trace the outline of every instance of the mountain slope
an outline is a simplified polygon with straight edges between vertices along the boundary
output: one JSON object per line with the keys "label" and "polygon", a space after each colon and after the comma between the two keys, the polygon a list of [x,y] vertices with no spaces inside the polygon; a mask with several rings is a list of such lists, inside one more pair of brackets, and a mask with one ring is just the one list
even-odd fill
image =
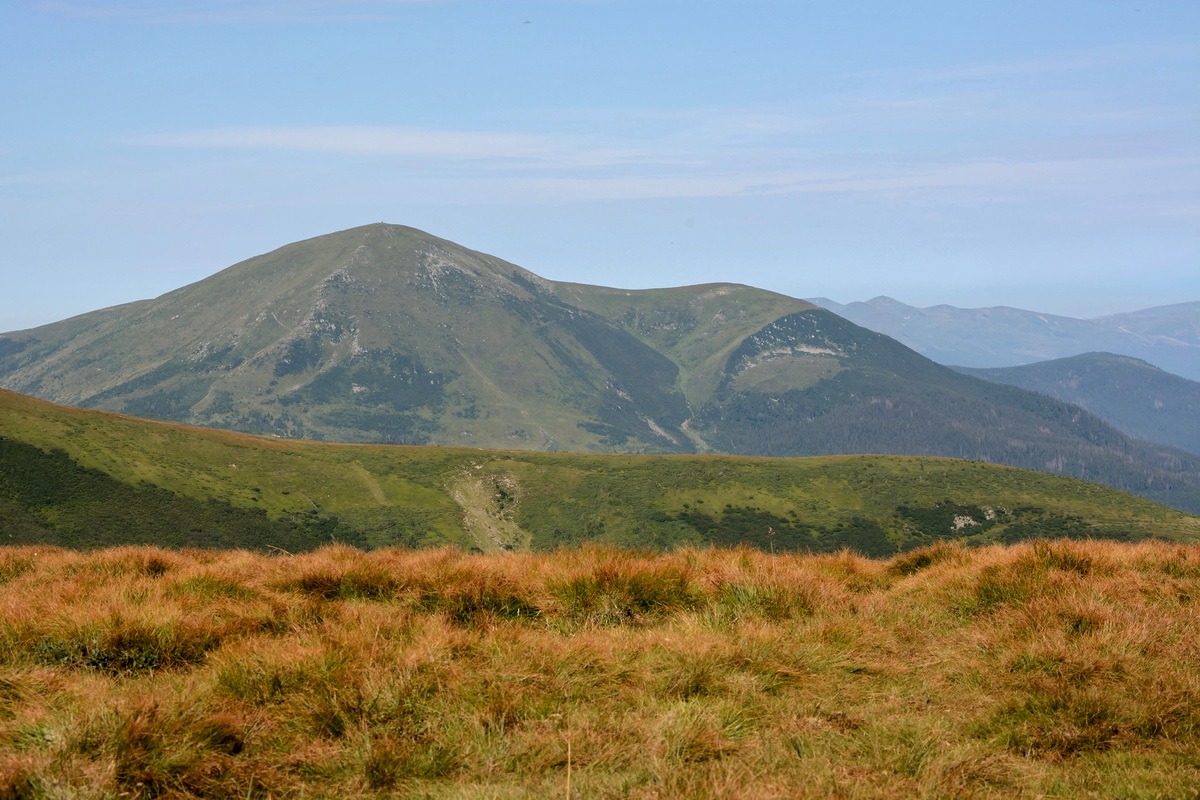
{"label": "mountain slope", "polygon": [[1109,422],[1127,434],[1138,439],[1176,447],[1200,454],[1200,383],[1181,378],[1138,359],[1107,353],[1088,353],[1077,356],[1015,367],[983,369],[979,368],[955,367],[960,372],[1038,392],[1084,408]]}
{"label": "mountain slope", "polygon": [[786,315],[814,309],[808,302],[750,287],[732,284],[716,284],[647,290],[624,290],[578,284],[553,283],[555,294],[572,303],[611,320],[672,360],[680,369],[680,386],[692,408],[699,408],[712,401],[718,389],[728,357],[743,341]]}
{"label": "mountain slope", "polygon": [[726,284],[637,292],[547,281],[508,263],[409,228],[379,224],[306,240],[249,260],[162,297],[0,337],[0,385],[55,401],[201,425],[316,439],[612,451],[688,452],[697,445],[680,427],[717,388],[727,354],[746,337],[785,314],[814,308],[806,302],[749,287]]}
{"label": "mountain slope", "polygon": [[606,452],[718,452],[757,455],[908,453],[983,460],[1095,479],[1188,510],[1200,511],[1200,457],[1131,440],[1080,409],[1039,396],[955,373],[893,341],[803,301],[744,286],[725,284],[633,291],[547,281],[514,265],[406,227],[378,224],[307,240],[246,261],[166,296],[0,337],[0,385],[58,402],[262,434],[318,439]]}
{"label": "mountain slope", "polygon": [[640,547],[744,543],[764,549],[834,551],[846,547],[879,557],[951,537],[981,543],[1052,537],[1137,539],[1153,536],[1187,542],[1200,541],[1200,519],[1106,487],[1043,473],[951,459],[885,456],[773,459],[703,455],[668,456],[552,453],[455,448],[335,444],[265,438],[64,407],[0,389],[0,529],[17,542],[92,546],[132,542],[305,550],[337,540],[364,546],[453,544],[482,550],[543,549],[589,541]]}
{"label": "mountain slope", "polygon": [[678,449],[686,439],[677,428],[688,415],[672,362],[603,318],[557,300],[546,281],[515,266],[402,226],[371,225],[290,245],[158,298],[4,337],[0,376],[5,386],[65,403],[262,433],[350,441],[430,442],[582,449],[623,446],[633,449]]}
{"label": "mountain slope", "polygon": [[[815,309],[786,317],[744,342],[731,358],[724,397],[703,410],[694,426],[717,451],[796,456],[870,452],[967,458],[1076,476],[1146,496],[1193,512],[1200,511],[1200,457],[1183,451],[1134,440],[1079,407],[1010,386],[984,384],[926,359],[886,336],[868,331],[826,311]],[[762,382],[757,370],[776,370],[773,358],[789,345],[805,348],[801,357],[782,362],[802,361],[813,374],[828,364],[828,372],[818,380],[787,389]]]}
{"label": "mountain slope", "polygon": [[1142,359],[1170,372],[1194,380],[1200,380],[1200,302],[1191,302],[1087,320],[1083,320],[1005,307],[965,309],[946,305],[923,308],[912,307],[887,297],[877,297],[869,301],[842,305],[826,298],[814,298],[812,302],[869,329],[889,335],[939,363],[981,368],[1004,367],[1095,352],[1109,352]]}
{"label": "mountain slope", "polygon": [[302,550],[332,540],[360,547],[366,541],[361,535],[331,518],[299,514],[270,518],[260,509],[237,506],[220,496],[183,496],[146,482],[134,484],[121,481],[99,469],[85,468],[60,449],[46,451],[22,441],[0,436],[0,545],[42,544],[87,549],[123,544],[185,547]]}

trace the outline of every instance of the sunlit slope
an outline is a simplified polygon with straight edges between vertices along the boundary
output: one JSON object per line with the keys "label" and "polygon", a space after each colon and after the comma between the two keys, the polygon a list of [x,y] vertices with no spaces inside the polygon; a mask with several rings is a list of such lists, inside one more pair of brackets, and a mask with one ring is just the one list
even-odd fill
{"label": "sunlit slope", "polygon": [[[961,538],[984,542],[1055,536],[1133,539],[1155,536],[1182,541],[1200,541],[1200,519],[1133,496],[1074,479],[975,462],[913,457],[859,456],[793,459],[682,455],[666,456],[549,453],[430,447],[332,444],[274,439],[146,421],[108,413],[61,407],[10,392],[0,392],[0,438],[46,451],[61,449],[71,461],[128,485],[151,485],[183,498],[224,503],[235,509],[260,509],[267,519],[306,525],[288,538],[289,550],[327,543],[331,537],[363,546],[452,544],[481,550],[542,549],[588,541],[667,548],[682,544],[751,544],[762,549],[829,551],[844,547],[881,556],[940,539]],[[65,496],[25,510],[53,523],[56,501],[65,509],[75,500]],[[274,546],[268,532],[243,546]]]}

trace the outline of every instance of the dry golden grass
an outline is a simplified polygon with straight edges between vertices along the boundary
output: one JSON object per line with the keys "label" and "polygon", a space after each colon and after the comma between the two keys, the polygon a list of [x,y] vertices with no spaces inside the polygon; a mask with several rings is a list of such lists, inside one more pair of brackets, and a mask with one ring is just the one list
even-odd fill
{"label": "dry golden grass", "polygon": [[749,550],[687,550],[663,555],[588,547],[549,554],[467,555],[454,550],[361,552],[337,546],[302,556],[122,548],[86,554],[45,548],[0,549],[0,798],[231,797],[597,798],[1012,797],[1199,797],[1200,774],[1200,548],[1159,543],[1042,542],[970,551],[946,544],[882,562],[850,556],[776,556]]}

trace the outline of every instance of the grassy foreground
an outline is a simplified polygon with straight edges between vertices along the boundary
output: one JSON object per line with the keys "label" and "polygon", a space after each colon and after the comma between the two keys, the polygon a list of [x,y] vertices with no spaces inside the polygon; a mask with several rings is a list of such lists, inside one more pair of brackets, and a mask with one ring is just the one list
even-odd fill
{"label": "grassy foreground", "polygon": [[538,554],[469,555],[453,550],[363,552],[340,546],[296,556],[125,548],[88,553],[42,548],[0,549],[0,797],[412,797],[417,798],[1200,797],[1200,548],[1171,543],[1041,542],[971,549],[944,543],[881,562],[843,555],[771,555],[747,549],[643,554],[597,547]]}

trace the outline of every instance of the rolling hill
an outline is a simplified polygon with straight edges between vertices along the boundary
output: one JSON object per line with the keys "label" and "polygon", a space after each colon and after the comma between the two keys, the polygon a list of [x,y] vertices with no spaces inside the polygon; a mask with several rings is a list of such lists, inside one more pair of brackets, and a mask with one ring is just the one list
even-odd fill
{"label": "rolling hill", "polygon": [[55,402],[257,434],[336,441],[630,453],[716,453],[786,456],[874,453],[949,456],[1055,472],[1101,482],[1191,511],[1200,511],[1200,457],[1135,441],[1074,406],[956,373],[901,345],[801,300],[733,283],[634,291],[549,281],[506,262],[404,226],[376,224],[306,240],[246,261],[163,296],[0,337],[0,385]]}
{"label": "rolling hill", "polygon": [[963,365],[974,368],[1008,367],[1093,352],[1109,352],[1141,359],[1170,372],[1194,380],[1200,380],[1200,302],[1189,302],[1084,320],[1007,307],[965,309],[946,305],[917,308],[883,296],[868,301],[840,304],[826,298],[814,298],[810,301],[872,330],[891,336],[939,363]]}
{"label": "rolling hill", "polygon": [[949,538],[980,544],[1050,537],[1200,541],[1200,519],[1093,483],[979,462],[897,456],[848,456],[796,459],[701,455],[624,455],[326,443],[249,436],[60,406],[0,389],[0,529],[11,544],[45,543],[87,548],[123,543],[304,551],[336,541],[361,547],[454,545],[486,551],[541,550],[587,542],[651,548],[746,544],[765,550],[828,552],[848,547],[865,555],[886,556]]}
{"label": "rolling hill", "polygon": [[955,368],[963,373],[1041,393],[1086,409],[1133,437],[1200,453],[1200,383],[1179,377],[1138,359],[1107,353],[1087,353],[1064,359],[1058,359],[1015,367],[986,369],[962,367]]}

